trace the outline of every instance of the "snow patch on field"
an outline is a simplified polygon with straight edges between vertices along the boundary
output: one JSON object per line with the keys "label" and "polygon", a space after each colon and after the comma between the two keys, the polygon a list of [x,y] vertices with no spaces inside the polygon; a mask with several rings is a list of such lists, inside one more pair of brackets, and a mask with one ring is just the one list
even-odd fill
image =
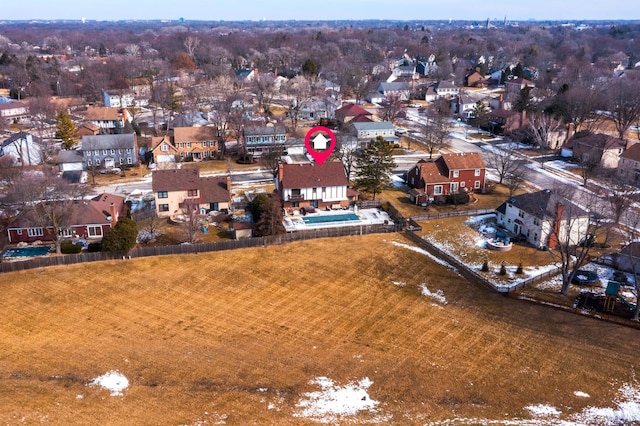
{"label": "snow patch on field", "polygon": [[338,386],[330,379],[326,377],[318,377],[310,381],[310,384],[319,386],[322,390],[314,392],[304,393],[302,398],[296,406],[298,410],[293,416],[307,418],[320,423],[328,423],[337,424],[346,421],[345,417],[354,416],[359,412],[366,410],[377,416],[373,421],[381,423],[388,420],[378,416],[376,408],[380,402],[371,399],[366,390],[374,383],[366,377],[358,382],[350,382],[343,386]]}
{"label": "snow patch on field", "polygon": [[451,269],[456,270],[454,267],[447,262],[433,255],[427,251],[418,247],[413,246],[395,241],[391,241],[393,245],[405,248],[421,254],[423,254],[429,257],[436,262]]}
{"label": "snow patch on field", "polygon": [[541,404],[530,406],[524,407],[529,411],[536,417],[540,417],[555,416],[562,413],[554,407],[549,405]]}
{"label": "snow patch on field", "polygon": [[119,372],[115,371],[109,371],[103,375],[99,376],[88,384],[93,387],[98,386],[111,391],[111,396],[122,396],[122,391],[129,387],[129,382],[127,378]]}
{"label": "snow patch on field", "polygon": [[419,287],[422,295],[428,297],[432,298],[445,305],[447,304],[446,297],[445,299],[444,293],[442,290],[438,290],[435,292],[430,291],[425,284],[421,284]]}

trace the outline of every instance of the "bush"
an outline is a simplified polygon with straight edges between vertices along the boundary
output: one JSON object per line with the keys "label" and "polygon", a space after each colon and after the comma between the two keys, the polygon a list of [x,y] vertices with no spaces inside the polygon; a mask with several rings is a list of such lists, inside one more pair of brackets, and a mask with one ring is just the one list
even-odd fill
{"label": "bush", "polygon": [[481,271],[485,272],[488,272],[489,270],[489,264],[487,260],[485,260],[482,265],[481,270]]}
{"label": "bush", "polygon": [[519,263],[519,264],[516,270],[516,274],[521,275],[523,274],[523,267],[522,263]]}
{"label": "bush", "polygon": [[507,272],[505,264],[503,263],[501,266],[499,273],[499,275],[501,275],[503,276],[507,274]]}
{"label": "bush", "polygon": [[237,163],[242,164],[253,164],[253,155],[251,154],[246,153],[245,155],[244,153],[240,155],[236,161]]}
{"label": "bush", "polygon": [[102,243],[100,242],[93,242],[88,244],[87,251],[90,252],[98,252],[102,251]]}
{"label": "bush", "polygon": [[455,193],[448,196],[447,202],[455,205],[466,204],[469,202],[470,198],[468,193],[464,192],[459,192],[461,193]]}
{"label": "bush", "polygon": [[71,241],[63,241],[60,245],[62,255],[63,254],[77,254],[81,252],[83,248],[83,245],[79,244],[75,244]]}

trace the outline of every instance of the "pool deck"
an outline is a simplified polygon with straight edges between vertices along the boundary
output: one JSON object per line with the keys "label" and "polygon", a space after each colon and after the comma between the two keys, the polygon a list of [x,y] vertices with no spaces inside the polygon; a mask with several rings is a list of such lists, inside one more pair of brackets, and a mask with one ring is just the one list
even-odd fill
{"label": "pool deck", "polygon": [[313,213],[308,213],[306,217],[319,217],[337,215],[343,215],[349,213],[355,213],[360,220],[353,220],[329,222],[324,222],[309,224],[305,223],[301,214],[288,215],[283,219],[283,223],[287,232],[335,227],[350,226],[356,226],[378,224],[383,224],[386,220],[388,224],[392,224],[393,222],[387,213],[378,209],[373,208],[371,209],[359,209],[355,211],[351,209],[347,210],[317,211]]}

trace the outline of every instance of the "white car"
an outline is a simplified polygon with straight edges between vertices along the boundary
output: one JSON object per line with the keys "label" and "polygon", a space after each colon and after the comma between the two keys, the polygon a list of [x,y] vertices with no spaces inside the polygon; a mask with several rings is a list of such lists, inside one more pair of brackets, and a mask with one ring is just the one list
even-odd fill
{"label": "white car", "polygon": [[395,131],[396,134],[399,135],[403,135],[407,133],[407,129],[403,128],[396,128]]}

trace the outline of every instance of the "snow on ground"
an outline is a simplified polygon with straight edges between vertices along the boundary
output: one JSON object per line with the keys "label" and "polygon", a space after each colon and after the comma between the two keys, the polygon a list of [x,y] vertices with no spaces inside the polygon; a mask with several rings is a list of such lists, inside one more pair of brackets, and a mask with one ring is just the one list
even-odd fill
{"label": "snow on ground", "polygon": [[[616,407],[588,407],[579,412],[571,413],[571,407],[562,407],[566,414],[557,408],[546,404],[531,405],[524,408],[531,413],[533,419],[526,419],[496,420],[472,418],[457,418],[434,422],[425,424],[429,426],[460,425],[499,425],[522,426],[611,426],[640,424],[640,389],[639,385],[624,384],[618,391],[617,399],[614,403]],[[589,398],[587,393],[575,391],[574,396],[581,398]]]}
{"label": "snow on ground", "polygon": [[115,371],[109,371],[103,375],[96,378],[88,384],[93,387],[98,386],[111,391],[111,396],[122,396],[122,391],[129,387],[129,382],[127,378],[119,372]]}
{"label": "snow on ground", "polygon": [[422,284],[419,286],[422,295],[430,298],[434,299],[442,304],[446,305],[447,303],[446,299],[442,290],[438,290],[434,292],[430,291],[427,287],[426,284]]}
{"label": "snow on ground", "polygon": [[310,384],[317,385],[323,390],[303,394],[303,398],[296,405],[298,411],[294,413],[294,417],[304,417],[320,423],[327,423],[338,424],[346,420],[345,417],[354,416],[364,409],[376,417],[375,422],[382,423],[388,420],[379,415],[376,408],[380,402],[371,399],[366,390],[374,383],[366,377],[358,382],[350,382],[343,386],[335,385],[332,379],[325,377],[320,377],[310,380]]}
{"label": "snow on ground", "polygon": [[436,262],[453,270],[457,269],[451,265],[447,262],[433,255],[427,251],[423,249],[413,246],[395,241],[390,242],[396,246],[402,247],[427,256]]}

